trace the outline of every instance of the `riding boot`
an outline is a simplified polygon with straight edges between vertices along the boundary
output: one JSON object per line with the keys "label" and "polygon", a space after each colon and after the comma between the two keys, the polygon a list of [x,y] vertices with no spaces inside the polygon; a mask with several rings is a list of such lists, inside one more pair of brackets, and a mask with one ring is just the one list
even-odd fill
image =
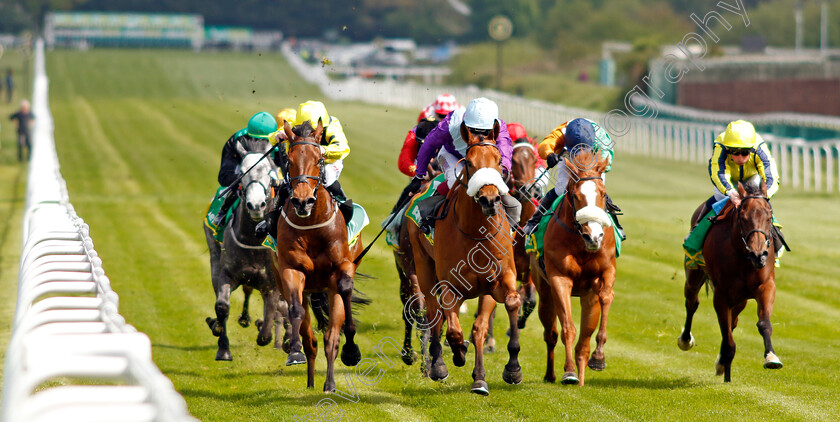
{"label": "riding boot", "polygon": [[326,190],[331,193],[333,197],[339,201],[338,207],[344,218],[346,224],[349,224],[352,218],[353,212],[353,204],[352,199],[348,199],[339,182],[337,181],[326,187]]}
{"label": "riding boot", "polygon": [[441,204],[445,201],[446,197],[435,193],[435,194],[418,202],[417,206],[421,216],[420,227],[421,232],[428,235],[434,227],[435,221],[434,215],[435,216]]}
{"label": "riding boot", "polygon": [[510,195],[506,194],[501,196],[502,201],[501,201],[509,221],[510,225],[513,227],[518,227],[521,218],[522,204],[516,199]]}
{"label": "riding boot", "polygon": [[226,217],[227,214],[233,204],[237,198],[237,196],[231,189],[227,194],[213,222],[216,226],[220,226]]}
{"label": "riding boot", "polygon": [[278,193],[274,201],[274,206],[272,210],[265,214],[264,219],[257,224],[255,228],[255,235],[259,238],[264,238],[269,234],[275,236],[277,232],[277,225],[282,208],[285,204],[291,192],[283,186],[278,189]]}
{"label": "riding boot", "polygon": [[622,241],[627,239],[626,238],[623,228],[619,222],[617,216],[623,214],[618,206],[614,204],[608,194],[605,195],[606,202],[605,206],[606,210],[611,216],[613,221]]}
{"label": "riding boot", "polygon": [[551,207],[553,203],[559,196],[555,189],[550,189],[548,193],[544,196],[532,217],[528,221],[522,231],[527,235],[529,235],[535,231],[541,219],[544,215]]}

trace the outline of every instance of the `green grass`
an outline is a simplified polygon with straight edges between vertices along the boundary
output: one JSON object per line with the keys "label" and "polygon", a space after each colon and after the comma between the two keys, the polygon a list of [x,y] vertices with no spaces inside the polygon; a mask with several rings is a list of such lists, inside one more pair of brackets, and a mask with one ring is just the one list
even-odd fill
{"label": "green grass", "polygon": [[[356,282],[375,302],[359,314],[358,338],[364,357],[377,361],[384,377],[374,386],[361,385],[351,369],[337,363],[337,388],[346,392],[352,379],[359,400],[355,403],[321,392],[326,367],[321,339],[314,390],[305,390],[305,366],[285,367],[285,353],[255,346],[256,329],[230,325],[233,362],[214,362],[216,343],[203,319],[213,314],[214,297],[209,277],[208,256],[201,228],[202,214],[214,190],[222,143],[261,108],[271,112],[319,95],[276,56],[127,51],[51,52],[47,56],[58,153],[73,205],[91,227],[91,233],[128,321],[152,338],[154,360],[185,397],[191,412],[202,421],[277,421],[314,413],[322,398],[334,399],[345,420],[582,420],[836,420],[840,415],[840,342],[840,297],[835,272],[840,255],[837,195],[799,194],[785,189],[772,201],[793,249],[777,272],[778,291],[774,316],[774,346],[786,366],[777,372],[761,369],[763,346],[757,331],[754,302],[743,312],[731,385],[712,375],[720,338],[710,299],[703,294],[693,330],[699,344],[690,352],[679,351],[675,342],[684,318],[681,244],[692,209],[708,196],[711,190],[704,166],[619,155],[607,180],[611,195],[626,212],[623,222],[629,237],[619,262],[615,301],[611,311],[606,372],[588,371],[586,388],[544,383],[545,351],[539,320],[533,315],[522,335],[523,385],[509,387],[501,379],[507,323],[499,317],[496,329],[501,351],[485,358],[491,396],[481,397],[468,393],[474,353],[469,351],[467,368],[454,368],[449,351],[445,354],[451,377],[440,384],[421,377],[417,366],[405,367],[390,350],[385,353],[396,363],[390,368],[370,350],[384,337],[401,340],[402,326],[397,280],[390,252],[380,239],[359,269],[378,278]],[[348,193],[368,209],[373,221],[364,234],[369,242],[407,180],[396,169],[396,155],[417,111],[353,103],[327,102],[328,111],[342,120],[352,147],[341,181]],[[232,307],[239,310],[243,296],[235,292]],[[461,325],[469,330],[473,318],[465,316]]]}

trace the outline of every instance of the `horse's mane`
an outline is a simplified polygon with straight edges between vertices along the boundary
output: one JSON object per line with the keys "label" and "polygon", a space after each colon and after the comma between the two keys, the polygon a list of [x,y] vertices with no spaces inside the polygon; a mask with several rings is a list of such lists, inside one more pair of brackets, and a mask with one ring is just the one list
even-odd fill
{"label": "horse's mane", "polygon": [[250,153],[261,153],[265,151],[266,145],[269,141],[267,139],[259,138],[255,138],[249,135],[245,135],[241,137],[240,136],[239,141],[246,151]]}
{"label": "horse's mane", "polygon": [[762,195],[761,188],[762,179],[758,174],[752,177],[741,183],[745,190],[748,196],[758,196]]}
{"label": "horse's mane", "polygon": [[309,120],[303,123],[292,128],[292,132],[299,137],[304,138],[314,135],[315,129]]}

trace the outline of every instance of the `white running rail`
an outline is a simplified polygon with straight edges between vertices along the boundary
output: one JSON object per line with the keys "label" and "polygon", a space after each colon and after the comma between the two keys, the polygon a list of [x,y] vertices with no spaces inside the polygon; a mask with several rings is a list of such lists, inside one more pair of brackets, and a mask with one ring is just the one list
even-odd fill
{"label": "white running rail", "polygon": [[65,183],[60,173],[53,137],[53,123],[48,102],[48,81],[45,70],[44,43],[39,39],[36,44],[34,89],[32,107],[36,119],[32,141],[32,151],[29,169],[16,309],[9,346],[6,354],[0,422],[44,422],[51,421],[192,422],[197,420],[188,414],[185,401],[151,360],[151,343],[148,337],[127,323],[118,312],[119,297],[112,289],[90,237],[88,225],[77,215],[69,201]]}
{"label": "white running rail", "polygon": [[[392,80],[368,80],[357,78],[330,81],[320,64],[310,65],[305,62],[285,43],[282,50],[287,61],[306,81],[318,85],[326,97],[332,100],[358,101],[420,110],[434,100],[439,93],[449,92],[462,101],[482,96],[489,98],[497,102],[505,120],[523,124],[531,134],[547,134],[560,123],[576,117],[585,117],[602,124],[606,113],[569,107],[525,98],[490,90],[481,90],[475,87],[449,87],[396,82]],[[715,137],[725,128],[721,125],[634,117],[627,119],[629,130],[621,136],[613,136],[616,152],[708,164]],[[763,135],[771,146],[771,150],[779,168],[781,183],[794,188],[813,191],[840,192],[840,140],[814,142]]]}

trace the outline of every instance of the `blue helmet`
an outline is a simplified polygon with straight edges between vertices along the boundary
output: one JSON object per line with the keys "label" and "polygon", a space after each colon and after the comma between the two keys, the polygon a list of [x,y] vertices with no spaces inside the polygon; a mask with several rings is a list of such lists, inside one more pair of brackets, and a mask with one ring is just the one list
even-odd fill
{"label": "blue helmet", "polygon": [[572,151],[577,146],[582,144],[590,148],[594,148],[594,143],[596,138],[594,125],[589,120],[582,118],[579,118],[572,120],[566,125],[564,137],[565,146],[568,151]]}

